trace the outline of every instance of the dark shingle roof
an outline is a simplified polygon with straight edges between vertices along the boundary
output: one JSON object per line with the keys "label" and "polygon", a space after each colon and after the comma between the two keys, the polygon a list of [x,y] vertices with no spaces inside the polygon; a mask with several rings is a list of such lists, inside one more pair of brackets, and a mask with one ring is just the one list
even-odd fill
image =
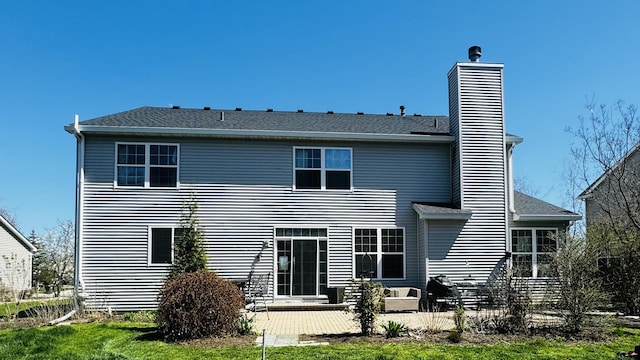
{"label": "dark shingle roof", "polygon": [[[414,116],[359,114],[303,112],[214,110],[179,108],[143,107],[131,110],[80,122],[81,126],[112,127],[162,128],[241,130],[300,131],[309,132],[396,134],[404,135],[415,134],[422,134],[447,135],[449,131],[449,121],[447,116]],[[220,120],[224,112],[224,121]]]}
{"label": "dark shingle roof", "polygon": [[515,210],[517,215],[551,216],[552,217],[556,216],[579,217],[579,215],[571,211],[567,210],[526,194],[516,191],[514,195],[514,202]]}
{"label": "dark shingle roof", "polygon": [[[580,220],[580,215],[531,196],[516,191],[514,195],[514,204],[517,218],[513,219],[517,221],[556,220],[559,221]],[[419,214],[421,218],[430,219],[463,219],[468,218],[472,215],[472,210],[461,209],[451,204],[415,202],[413,204],[414,210]]]}

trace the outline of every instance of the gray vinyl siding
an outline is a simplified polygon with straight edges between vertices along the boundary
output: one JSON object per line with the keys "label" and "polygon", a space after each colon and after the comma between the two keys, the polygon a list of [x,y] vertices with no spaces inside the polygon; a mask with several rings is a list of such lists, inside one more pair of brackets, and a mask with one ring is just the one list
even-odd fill
{"label": "gray vinyl siding", "polygon": [[[0,224],[0,289],[5,288],[10,288],[20,290],[26,290],[31,288],[32,260],[32,254],[1,222]],[[14,265],[13,259],[14,255],[17,262],[18,269],[24,273],[26,277],[17,277],[13,267]]]}
{"label": "gray vinyl siding", "polygon": [[502,84],[502,66],[489,64],[457,63],[449,74],[449,84],[455,89],[450,89],[451,127],[452,134],[458,138],[458,149],[452,158],[454,201],[459,198],[461,207],[473,212],[472,218],[466,221],[428,221],[429,275],[445,274],[456,282],[467,276],[485,281],[505,254],[507,240],[505,154]]}
{"label": "gray vinyl siding", "polygon": [[[252,268],[257,273],[275,272],[274,227],[322,227],[328,229],[328,286],[344,286],[352,276],[353,227],[405,227],[406,280],[386,282],[391,286],[400,285],[419,286],[419,267],[415,213],[411,201],[449,202],[451,195],[449,145],[290,142],[286,141],[256,141],[174,138],[143,139],[103,137],[88,137],[86,144],[83,229],[81,264],[81,281],[92,305],[123,311],[155,307],[157,292],[169,270],[167,266],[148,265],[148,226],[178,226],[182,204],[193,194],[199,202],[198,217],[205,233],[209,267],[228,278],[244,279]],[[114,188],[115,141],[155,143],[177,143],[180,147],[179,172],[179,189],[146,189]],[[337,146],[353,148],[353,191],[293,191],[293,146]]]}
{"label": "gray vinyl siding", "polygon": [[452,203],[459,206],[461,202],[460,173],[460,148],[459,144],[460,140],[459,121],[459,94],[458,73],[453,71],[449,73],[449,104],[450,132],[456,137],[456,141],[452,148],[451,154],[452,170]]}
{"label": "gray vinyl siding", "polygon": [[426,222],[417,218],[416,216],[417,227],[417,231],[416,238],[418,249],[417,253],[418,269],[418,282],[417,286],[421,288],[426,299],[426,285],[428,280],[427,275],[428,260],[426,229]]}

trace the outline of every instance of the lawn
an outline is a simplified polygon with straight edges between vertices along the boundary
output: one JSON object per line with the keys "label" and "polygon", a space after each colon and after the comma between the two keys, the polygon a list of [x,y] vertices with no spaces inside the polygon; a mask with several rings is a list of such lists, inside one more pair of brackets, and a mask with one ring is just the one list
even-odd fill
{"label": "lawn", "polygon": [[66,305],[67,306],[71,304],[71,299],[57,299],[22,300],[17,307],[14,302],[0,302],[0,318],[6,317],[18,313],[19,316],[27,316],[25,315],[33,316],[44,307],[60,307],[63,311]]}
{"label": "lawn", "polygon": [[[209,348],[195,345],[168,344],[159,340],[152,324],[121,322],[79,324],[49,327],[4,330],[0,331],[0,359],[151,359],[260,359],[261,347],[255,346]],[[640,344],[640,330],[623,328],[616,331],[617,336],[607,343],[572,343],[535,339],[513,344],[480,345],[428,344],[375,344],[361,343],[326,346],[267,348],[268,359],[442,359],[523,359],[615,359],[617,352],[633,350],[634,345]]]}

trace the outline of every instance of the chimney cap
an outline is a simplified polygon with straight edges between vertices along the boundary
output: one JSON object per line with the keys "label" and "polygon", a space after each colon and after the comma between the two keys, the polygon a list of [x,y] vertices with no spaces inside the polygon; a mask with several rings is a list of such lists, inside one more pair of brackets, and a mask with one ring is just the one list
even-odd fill
{"label": "chimney cap", "polygon": [[482,54],[480,46],[474,45],[469,48],[468,51],[469,60],[472,62],[479,62],[479,60]]}

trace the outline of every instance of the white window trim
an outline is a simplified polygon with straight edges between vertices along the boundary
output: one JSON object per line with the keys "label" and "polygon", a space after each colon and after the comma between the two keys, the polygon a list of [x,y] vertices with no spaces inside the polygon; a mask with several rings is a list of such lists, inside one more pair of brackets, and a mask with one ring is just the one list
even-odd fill
{"label": "white window trim", "polygon": [[[175,240],[175,230],[180,227],[176,225],[148,225],[147,244],[147,266],[150,267],[168,268],[173,266],[174,262],[175,248],[174,250]],[[159,263],[152,263],[152,229],[163,229],[171,228],[171,264]]]}
{"label": "white window trim", "polygon": [[[537,252],[537,238],[536,231],[541,230],[547,232],[554,232],[557,237],[558,232],[558,228],[550,227],[512,227],[509,232],[509,245],[512,251],[512,255],[527,255],[531,254],[532,258],[532,276],[526,278],[535,279],[548,279],[548,277],[541,276],[540,278],[538,275],[538,266],[537,262],[538,254],[548,254],[551,252]],[[521,252],[513,251],[513,230],[527,230],[531,231],[532,237],[532,252]],[[513,266],[513,260],[509,263]],[[556,243],[558,247],[560,245]]]}
{"label": "white window trim", "polygon": [[[353,191],[354,187],[353,182],[353,149],[349,147],[325,147],[303,146],[293,146],[292,187],[294,191],[325,191],[338,192]],[[321,167],[318,169],[321,173],[321,185],[320,189],[297,189],[296,178],[296,170],[314,169],[310,168],[296,168],[296,149],[321,149]],[[328,170],[347,171],[343,169],[327,169],[325,166],[325,151],[328,149],[345,150],[349,150],[350,154],[350,167],[349,171],[350,177],[350,189],[326,189],[326,171]]]}
{"label": "white window trim", "polygon": [[[113,184],[114,188],[138,189],[142,188],[147,189],[180,189],[180,144],[178,143],[143,142],[116,142],[114,152],[114,177]],[[176,187],[150,187],[150,169],[152,166],[150,163],[150,145],[176,146],[177,150],[177,164],[175,165],[176,171]],[[145,145],[145,164],[136,166],[145,166],[145,180],[143,186],[136,186],[118,185],[118,166],[135,166],[137,165],[118,164],[118,145]],[[164,166],[153,165],[153,167],[175,167],[172,165]]]}
{"label": "white window trim", "polygon": [[[406,270],[407,262],[407,256],[406,254],[407,250],[406,231],[405,227],[396,227],[390,226],[380,227],[363,225],[361,226],[353,226],[352,229],[352,278],[359,278],[359,274],[356,274],[356,255],[364,255],[365,253],[355,251],[356,229],[376,229],[376,250],[377,262],[376,273],[379,275],[375,278],[364,278],[370,280],[388,281],[395,280],[406,280],[407,276]],[[382,278],[382,254],[403,254],[403,278]],[[401,229],[403,236],[403,252],[382,252],[382,229]]]}
{"label": "white window trim", "polygon": [[[326,261],[327,265],[327,269],[326,273],[327,279],[326,288],[330,287],[330,270],[331,272],[330,259],[329,232],[329,226],[323,225],[313,225],[297,224],[295,225],[278,225],[273,227],[273,247],[273,258],[275,259],[273,267],[274,281],[273,289],[275,298],[303,298],[310,295],[298,296],[300,295],[278,295],[278,266],[277,243],[279,241],[310,240],[316,240],[317,247],[316,252],[317,259],[316,284],[316,297],[326,298],[328,296],[319,294],[320,273],[319,268],[319,254],[320,252],[319,241],[326,241],[326,247],[327,257]],[[276,232],[278,228],[291,229],[326,229],[326,236],[319,236],[315,237],[311,236],[307,237],[303,236],[277,236]]]}

